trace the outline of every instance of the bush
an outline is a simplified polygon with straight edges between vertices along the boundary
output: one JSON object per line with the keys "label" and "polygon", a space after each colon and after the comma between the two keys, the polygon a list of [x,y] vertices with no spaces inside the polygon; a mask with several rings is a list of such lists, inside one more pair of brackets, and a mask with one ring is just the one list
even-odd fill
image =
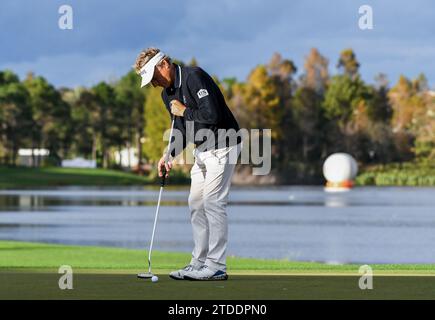
{"label": "bush", "polygon": [[56,156],[51,156],[51,155],[47,157],[42,159],[41,167],[56,167],[61,166],[61,160],[60,158]]}
{"label": "bush", "polygon": [[394,163],[386,165],[380,165],[367,167],[363,169],[361,174],[356,179],[356,185],[399,186],[435,186],[435,165],[421,162],[408,162],[406,163]]}

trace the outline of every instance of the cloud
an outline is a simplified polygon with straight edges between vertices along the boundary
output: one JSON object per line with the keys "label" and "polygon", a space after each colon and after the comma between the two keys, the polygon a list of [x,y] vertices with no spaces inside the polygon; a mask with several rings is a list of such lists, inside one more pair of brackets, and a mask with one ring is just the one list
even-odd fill
{"label": "cloud", "polygon": [[140,0],[123,0],[122,5],[116,0],[70,0],[69,4],[74,8],[74,31],[60,30],[57,25],[59,15],[57,11],[63,0],[30,2],[22,0],[1,0],[0,8],[0,68],[10,68],[22,75],[31,70],[44,76],[58,86],[92,85],[99,81],[121,76],[128,70],[140,50],[149,46],[158,46],[175,58],[188,61],[194,56],[209,73],[222,77],[237,77],[242,81],[257,64],[268,62],[274,52],[279,52],[286,58],[292,59],[302,73],[304,57],[312,47],[317,47],[330,61],[331,72],[335,73],[335,65],[342,48],[353,47],[361,64],[363,77],[370,82],[378,72],[387,73],[392,80],[401,73],[412,76],[422,71],[426,72],[430,83],[435,84],[435,75],[429,73],[433,71],[434,33],[435,21],[432,16],[434,6],[430,0],[401,1],[387,0],[380,1],[368,0],[363,3],[373,6],[375,28],[371,31],[358,30],[358,9],[362,2],[354,0],[315,1],[245,0],[226,0],[214,1],[186,0],[182,2],[174,0],[152,2]]}
{"label": "cloud", "polygon": [[101,81],[113,81],[120,77],[129,71],[135,60],[137,53],[136,51],[117,51],[95,56],[76,53],[42,57],[30,62],[19,62],[0,65],[0,69],[9,69],[15,71],[22,79],[29,72],[33,72],[46,78],[49,82],[53,83],[57,86],[74,87],[82,85],[87,86],[91,86],[96,84]]}

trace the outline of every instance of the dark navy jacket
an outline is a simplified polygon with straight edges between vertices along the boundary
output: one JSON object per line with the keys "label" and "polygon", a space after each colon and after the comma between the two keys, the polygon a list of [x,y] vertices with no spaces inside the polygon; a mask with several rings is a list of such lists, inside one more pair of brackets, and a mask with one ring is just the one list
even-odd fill
{"label": "dark navy jacket", "polygon": [[[194,135],[201,129],[210,129],[215,135],[215,146],[217,147],[218,138],[217,134],[219,129],[230,129],[239,130],[239,125],[225,102],[222,92],[214,81],[204,70],[199,67],[181,66],[174,64],[176,71],[175,80],[172,87],[166,88],[162,91],[162,98],[166,107],[170,114],[170,101],[176,99],[183,103],[187,108],[183,117],[176,116],[175,119],[174,127],[182,132],[184,137],[183,146],[183,150],[188,142],[194,143],[198,149],[207,139],[205,138],[193,141],[186,141],[186,121],[194,121]],[[175,156],[174,151],[171,155]],[[239,138],[236,142],[240,142]]]}

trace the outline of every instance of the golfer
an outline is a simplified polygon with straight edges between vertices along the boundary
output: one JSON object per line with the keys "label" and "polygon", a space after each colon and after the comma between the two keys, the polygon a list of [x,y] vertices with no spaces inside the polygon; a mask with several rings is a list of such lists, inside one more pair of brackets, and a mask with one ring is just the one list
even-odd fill
{"label": "golfer", "polygon": [[[195,161],[191,171],[191,187],[188,202],[190,210],[194,244],[190,263],[182,269],[171,272],[170,277],[177,280],[227,280],[226,263],[226,253],[228,230],[226,208],[231,181],[237,157],[241,149],[241,139],[226,139],[222,147],[222,137],[218,134],[223,128],[227,132],[237,132],[239,128],[238,124],[227,105],[219,88],[213,80],[205,71],[198,67],[182,66],[173,63],[169,57],[158,49],[150,48],[141,52],[137,58],[135,66],[136,71],[142,78],[141,88],[149,83],[155,86],[162,87],[162,99],[169,113],[175,117],[174,128],[182,133],[184,140],[180,152],[187,145],[186,130],[188,122],[193,123],[195,138],[193,142],[195,146],[194,153]],[[168,174],[173,166],[170,160],[167,164],[163,155],[158,164],[158,173],[160,177],[164,167]],[[197,137],[199,129],[203,133],[205,128],[214,138],[209,140],[210,134],[202,134]],[[176,156],[175,152],[171,152],[172,157]]]}

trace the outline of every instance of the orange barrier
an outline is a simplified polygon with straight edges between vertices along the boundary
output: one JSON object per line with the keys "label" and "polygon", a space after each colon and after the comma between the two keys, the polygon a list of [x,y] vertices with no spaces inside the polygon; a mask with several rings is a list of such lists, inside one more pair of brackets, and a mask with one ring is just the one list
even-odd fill
{"label": "orange barrier", "polygon": [[335,182],[327,181],[326,186],[326,188],[340,188],[349,189],[353,187],[354,186],[354,182],[351,180],[346,180],[339,182]]}

